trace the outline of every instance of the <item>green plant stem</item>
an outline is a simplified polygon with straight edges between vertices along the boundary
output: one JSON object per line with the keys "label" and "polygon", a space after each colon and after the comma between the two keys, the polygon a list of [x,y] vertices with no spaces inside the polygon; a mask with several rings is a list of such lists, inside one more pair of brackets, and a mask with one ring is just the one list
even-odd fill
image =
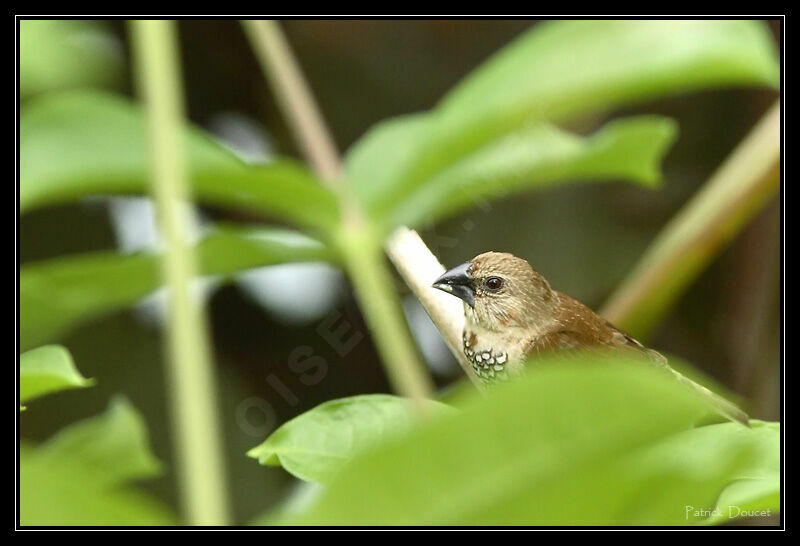
{"label": "green plant stem", "polygon": [[170,393],[173,434],[176,443],[178,479],[186,522],[195,525],[226,525],[229,521],[226,487],[212,366],[202,310],[191,290],[196,268],[192,249],[188,242],[187,185],[183,152],[183,108],[175,24],[171,21],[134,21],[131,26],[139,88],[146,106],[153,183],[151,189],[157,209],[160,230],[166,245],[162,266],[169,294],[168,353],[167,376]]}
{"label": "green plant stem", "polygon": [[261,65],[304,155],[320,177],[337,193],[343,220],[340,232],[334,236],[353,284],[366,320],[373,334],[385,368],[395,390],[399,393],[415,401],[432,396],[432,382],[418,356],[403,316],[401,305],[392,285],[391,278],[381,251],[380,241],[375,240],[359,206],[340,179],[343,171],[339,156],[300,69],[278,25],[273,21],[243,21],[243,25]]}
{"label": "green plant stem", "polygon": [[[390,272],[384,259],[379,241],[370,238],[368,229],[345,230],[340,239],[340,248],[344,256],[347,269],[358,296],[359,305],[362,310],[369,325],[391,383],[397,391],[417,402],[430,397],[433,390],[433,384],[423,365],[419,360],[401,307],[398,302]],[[417,410],[424,407],[420,404],[416,404]]]}
{"label": "green plant stem", "polygon": [[712,260],[769,201],[779,188],[780,134],[780,105],[776,102],[754,128],[697,193],[666,226],[601,311],[604,317],[638,337],[645,336],[676,299]]}

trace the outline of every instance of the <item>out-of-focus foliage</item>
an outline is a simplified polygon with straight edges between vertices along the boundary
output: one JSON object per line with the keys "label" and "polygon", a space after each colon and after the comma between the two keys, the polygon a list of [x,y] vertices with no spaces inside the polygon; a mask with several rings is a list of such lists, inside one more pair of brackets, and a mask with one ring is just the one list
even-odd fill
{"label": "out-of-focus foliage", "polygon": [[[69,92],[48,95],[26,106],[20,118],[20,208],[22,212],[48,205],[73,201],[88,195],[145,194],[148,187],[148,161],[144,118],[139,107],[122,98],[95,92]],[[259,213],[319,229],[333,227],[338,215],[334,198],[302,166],[290,160],[278,161],[264,166],[248,167],[198,129],[187,128],[186,153],[195,197],[201,202]]]}
{"label": "out-of-focus foliage", "polygon": [[748,475],[766,476],[764,485],[772,494],[779,490],[779,481],[770,478],[779,468],[774,456],[779,427],[757,423],[750,429],[734,423],[691,428],[707,410],[689,391],[662,372],[642,363],[609,360],[582,362],[556,360],[538,365],[525,379],[460,404],[458,414],[441,416],[351,462],[338,474],[316,504],[293,523],[316,524],[431,525],[702,524],[705,518],[687,514],[686,505],[711,510],[722,488]]}
{"label": "out-of-focus foliage", "polygon": [[715,512],[706,522],[716,523],[748,516],[747,511],[769,511],[774,515],[781,511],[780,494],[781,481],[780,476],[780,423],[750,420],[751,429],[745,429],[732,423],[713,426],[714,433],[703,434],[701,429],[691,432],[692,447],[701,452],[710,445],[738,435],[741,441],[751,444],[755,453],[749,466],[735,477],[735,481],[726,487],[719,496]]}
{"label": "out-of-focus foliage", "polygon": [[[23,349],[57,337],[74,325],[86,319],[130,306],[160,286],[159,254],[143,253],[125,255],[112,252],[98,252],[87,255],[58,259],[22,266],[20,278],[20,344]],[[298,232],[272,228],[244,228],[233,226],[213,227],[198,244],[196,249],[202,273],[208,275],[224,275],[244,269],[288,262],[334,260],[333,254],[323,244]]]}
{"label": "out-of-focus foliage", "polygon": [[[372,133],[372,138],[383,138],[382,145],[359,141],[350,153],[358,153],[359,147],[374,147],[380,152],[371,158],[370,167],[350,166],[348,173],[356,190],[368,196],[367,203],[376,216],[386,215],[398,200],[435,176],[439,172],[496,139],[518,130],[533,122],[556,121],[662,96],[705,88],[733,85],[779,85],[779,69],[776,55],[765,26],[753,21],[562,21],[544,24],[523,35],[473,72],[443,98],[439,105],[428,114],[416,116],[402,128],[391,130],[391,144],[386,130]],[[385,150],[398,149],[403,159],[392,158]]]}
{"label": "out-of-focus foliage", "polygon": [[161,466],[149,450],[146,428],[138,412],[123,398],[116,398],[103,415],[71,425],[40,446],[22,445],[20,451],[20,516],[22,525],[165,525],[177,523],[174,516],[167,507],[129,484],[133,481],[155,477],[161,472]]}
{"label": "out-of-focus foliage", "polygon": [[[281,466],[294,475],[304,480],[321,483],[326,483],[351,459],[369,448],[378,445],[405,432],[412,425],[412,408],[408,400],[391,395],[373,394],[334,400],[322,404],[282,425],[264,442],[248,452],[248,456],[255,458],[263,465]],[[450,407],[437,402],[429,401],[424,405],[431,414],[446,413]]]}
{"label": "out-of-focus foliage", "polygon": [[56,345],[49,345],[30,350],[20,355],[19,369],[20,387],[19,397],[21,404],[47,394],[63,390],[88,387],[94,384],[93,380],[83,377],[77,369],[69,352],[64,347]]}
{"label": "out-of-focus foliage", "polygon": [[24,20],[19,22],[19,93],[22,98],[44,92],[60,89],[80,87],[117,87],[122,78],[123,59],[121,46],[101,22],[71,20]]}
{"label": "out-of-focus foliage", "polygon": [[671,120],[663,118],[643,117],[611,122],[590,138],[584,138],[546,124],[534,125],[528,129],[513,133],[490,144],[440,173],[394,206],[386,222],[391,226],[402,224],[421,225],[498,197],[505,197],[515,192],[576,180],[624,180],[652,187],[659,181],[661,160],[676,136],[677,128]]}
{"label": "out-of-focus foliage", "polygon": [[[289,422],[250,454],[265,464],[280,464],[299,477],[331,484],[318,504],[296,521],[303,523],[494,524],[567,524],[702,523],[724,521],[687,516],[685,506],[779,510],[779,424],[754,422],[751,429],[729,424],[691,428],[708,411],[683,388],[655,370],[606,363],[584,367],[564,363],[535,370],[527,380],[463,402],[463,411],[411,426],[403,400],[377,395],[329,402]],[[652,187],[660,178],[660,164],[677,131],[670,120],[651,116],[612,121],[589,136],[573,134],[549,124],[689,91],[739,85],[778,86],[778,58],[763,24],[751,21],[568,21],[537,25],[468,76],[429,111],[380,123],[352,147],[346,157],[347,184],[367,214],[362,241],[377,242],[396,224],[422,225],[518,190],[577,181],[620,179]],[[285,158],[266,165],[247,165],[197,128],[188,127],[185,150],[196,200],[300,226],[331,246],[292,231],[215,227],[196,247],[204,274],[228,274],[247,268],[292,261],[324,260],[339,262],[341,216],[336,197],[302,166]],[[118,400],[104,416],[71,426],[42,446],[23,445],[20,451],[20,511],[22,524],[175,524],[174,514],[128,482],[157,475],[158,464],[148,449],[144,422],[126,402]],[[20,212],[71,202],[88,196],[147,193],[148,169],[144,119],[137,105],[104,92],[68,91],[25,99],[20,118]],[[102,253],[25,264],[20,273],[20,340],[23,350],[55,339],[83,320],[130,305],[159,286],[158,255]],[[26,21],[21,23],[20,95],[26,97],[53,89],[111,84],[118,81],[118,60],[103,43],[95,23]],[[46,347],[21,355],[22,397],[85,382],[62,349]],[[378,257],[377,247],[364,252]]]}

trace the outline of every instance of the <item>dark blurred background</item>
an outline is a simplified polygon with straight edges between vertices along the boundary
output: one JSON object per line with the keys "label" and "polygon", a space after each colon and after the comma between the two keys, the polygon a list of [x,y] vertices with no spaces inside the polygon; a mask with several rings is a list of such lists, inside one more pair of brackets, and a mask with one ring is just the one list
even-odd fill
{"label": "dark blurred background", "polygon": [[[279,266],[242,275],[233,282],[208,285],[208,307],[221,394],[228,467],[237,522],[248,521],[290,494],[294,480],[281,468],[261,467],[244,452],[262,441],[275,426],[327,399],[390,389],[345,278],[327,266],[312,264]],[[424,239],[444,264],[457,264],[485,250],[506,250],[526,258],[559,289],[598,309],[671,216],[690,198],[774,100],[773,92],[747,89],[696,93],[610,114],[658,113],[678,120],[681,137],[666,158],[664,187],[656,192],[622,184],[577,185],[528,194],[491,205],[421,231]],[[287,21],[283,24],[342,152],[370,127],[384,118],[429,108],[463,76],[535,21]],[[753,418],[779,419],[779,208],[776,199],[696,281],[656,330],[648,343],[658,349],[681,357],[743,397]],[[102,412],[112,393],[125,393],[146,418],[155,453],[171,467],[171,449],[162,364],[161,302],[155,297],[136,308],[83,325],[64,339],[84,375],[99,379],[95,389],[65,393],[38,401],[24,414],[24,437],[42,441],[67,423]],[[180,28],[188,117],[249,158],[262,159],[273,154],[297,156],[297,151],[237,21],[182,21]],[[134,251],[151,245],[152,214],[145,202],[117,199],[44,210],[26,215],[20,223],[20,256],[23,263],[70,253],[115,248]],[[398,279],[412,328],[440,387],[463,377],[422,311]],[[125,24],[117,21],[106,24],[119,52],[121,75],[110,87],[132,96]],[[324,379],[303,383],[288,362],[313,355],[327,362]],[[344,357],[319,332],[349,325],[345,338],[355,335],[356,347]],[[163,478],[146,485],[174,505],[174,475],[169,470]],[[570,128],[586,133],[604,120],[586,118]],[[206,218],[231,219],[219,210],[204,210]]]}

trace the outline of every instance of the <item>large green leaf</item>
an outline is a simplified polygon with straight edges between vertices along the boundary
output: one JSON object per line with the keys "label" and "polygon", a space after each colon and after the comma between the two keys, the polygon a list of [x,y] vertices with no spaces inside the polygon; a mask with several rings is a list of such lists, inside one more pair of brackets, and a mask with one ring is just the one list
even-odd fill
{"label": "large green leaf", "polygon": [[[248,452],[248,456],[258,459],[259,463],[266,465],[283,466],[287,471],[304,480],[321,483],[328,483],[344,465],[356,455],[407,430],[413,421],[412,409],[408,400],[390,395],[375,394],[350,397],[326,402],[294,418],[273,432],[267,440]],[[432,412],[446,412],[450,407],[430,400],[429,405]]]}
{"label": "large green leaf", "polygon": [[83,377],[77,369],[70,354],[64,347],[55,345],[40,347],[20,354],[19,371],[20,404],[50,393],[63,390],[87,387],[93,385],[95,381]]}
{"label": "large green leaf", "polygon": [[167,525],[176,523],[175,517],[166,506],[143,492],[129,485],[130,481],[154,477],[159,474],[161,466],[152,454],[148,445],[146,429],[141,417],[125,399],[117,398],[103,415],[77,423],[63,430],[43,445],[36,447],[23,444],[20,450],[20,524],[25,525]]}
{"label": "large green leaf", "polygon": [[19,93],[22,98],[41,92],[74,87],[114,86],[120,83],[123,75],[122,66],[123,54],[121,46],[99,21],[64,20],[20,20],[19,25]]}
{"label": "large green leaf", "polygon": [[[659,512],[667,513],[677,507],[683,510],[683,521],[700,524],[715,523],[716,519],[707,519],[707,515],[714,507],[714,503],[695,506],[685,492],[703,482],[709,482],[717,492],[725,487],[721,499],[725,497],[725,491],[745,477],[779,473],[779,432],[777,423],[763,427],[764,423],[753,421],[750,429],[733,422],[704,426],[674,435],[634,455],[630,468],[634,473],[647,476],[657,473],[685,483],[675,488],[671,498],[665,498],[663,488],[673,484],[659,484],[663,494],[658,496],[661,507],[655,502],[646,507],[654,523],[658,522]],[[780,487],[777,478],[773,481],[774,493],[779,493]],[[725,469],[720,476],[714,477],[718,472],[708,470],[714,466],[716,470]],[[704,509],[706,513],[693,514],[696,509]],[[729,495],[728,500],[737,501]]]}
{"label": "large green leaf", "polygon": [[720,496],[714,513],[707,523],[717,523],[745,517],[752,517],[754,512],[770,511],[768,514],[754,514],[758,515],[776,515],[780,510],[780,491],[781,487],[780,424],[751,420],[751,431],[745,431],[731,424],[717,425],[717,436],[728,435],[747,436],[749,441],[753,441],[758,453],[753,464],[738,476],[736,481],[727,486]]}
{"label": "large green leaf", "polygon": [[[131,194],[147,193],[149,186],[149,164],[146,146],[145,123],[139,107],[119,97],[93,92],[69,92],[45,96],[25,106],[20,118],[20,209],[23,213],[36,208],[75,200],[88,195]],[[306,169],[291,161],[280,161],[257,167],[247,166],[197,129],[188,128],[186,140],[187,154],[193,190],[196,198],[204,203],[246,210],[319,229],[329,229],[336,223],[338,215],[335,197],[316,181]]]}
{"label": "large green leaf", "polygon": [[[459,84],[429,114],[414,117],[413,122],[390,130],[384,127],[370,133],[355,145],[349,155],[361,158],[362,166],[348,162],[348,171],[358,191],[375,184],[382,189],[378,198],[367,194],[373,213],[379,216],[391,209],[396,201],[452,163],[497,139],[534,122],[561,120],[659,97],[708,88],[735,85],[767,85],[777,88],[780,74],[776,51],[768,30],[763,23],[752,21],[628,21],[565,21],[540,24],[503,49]],[[393,157],[393,149],[399,150],[399,157]]]}
{"label": "large green leaf", "polygon": [[142,417],[125,397],[115,397],[104,414],[78,422],[60,431],[43,444],[36,448],[36,459],[42,462],[62,460],[78,461],[83,465],[91,467],[96,476],[96,480],[110,486],[134,480],[156,477],[161,474],[162,466],[150,450],[146,425]]}
{"label": "large green leaf", "polygon": [[[150,253],[123,255],[111,252],[98,252],[81,256],[56,259],[24,265],[20,272],[20,344],[22,348],[35,346],[58,337],[74,325],[95,316],[129,306],[160,286],[161,279],[158,255]],[[281,229],[216,227],[196,246],[202,274],[226,274],[253,267],[297,261],[335,260],[331,251],[322,244],[299,233]]]}
{"label": "large green leaf", "polygon": [[545,124],[535,125],[528,129],[508,135],[457,162],[434,177],[394,206],[389,221],[391,226],[402,224],[412,225],[436,220],[465,208],[532,187],[541,187],[567,180],[627,180],[651,187],[660,180],[660,161],[677,134],[675,125],[668,118],[644,117],[611,122],[591,137],[584,138]]}
{"label": "large green leaf", "polygon": [[419,141],[425,137],[433,120],[433,116],[426,113],[420,113],[393,118],[380,122],[368,130],[347,152],[344,159],[348,182],[366,209],[375,209],[381,204],[384,195],[395,191],[399,176],[406,165],[411,162],[418,152]]}
{"label": "large green leaf", "polygon": [[504,525],[525,524],[685,524],[700,521],[686,518],[685,505],[712,508],[721,490],[731,479],[752,466],[759,454],[748,428],[738,425],[742,435],[721,434],[716,441],[694,442],[692,424],[706,412],[705,406],[670,376],[651,366],[592,357],[592,363],[562,360],[537,366],[523,379],[461,404],[461,412],[433,420],[367,454],[357,458],[339,473],[316,505],[295,523],[314,524]]}

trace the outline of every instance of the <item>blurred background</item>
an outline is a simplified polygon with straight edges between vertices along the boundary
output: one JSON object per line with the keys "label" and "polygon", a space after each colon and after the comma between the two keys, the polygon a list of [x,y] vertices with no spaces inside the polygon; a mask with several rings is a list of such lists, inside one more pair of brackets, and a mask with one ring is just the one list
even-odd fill
{"label": "blurred background", "polygon": [[[283,422],[325,400],[361,393],[389,392],[389,385],[347,282],[337,270],[322,264],[289,264],[250,271],[225,284],[209,279],[204,284],[219,383],[227,462],[236,521],[248,521],[289,495],[296,480],[279,467],[261,467],[243,454]],[[658,113],[678,121],[681,136],[666,158],[663,189],[652,191],[625,184],[578,185],[533,192],[478,208],[420,233],[445,266],[460,263],[485,250],[509,251],[525,258],[557,288],[598,309],[669,218],[687,201],[775,100],[770,90],[740,89],[696,93],[613,114]],[[343,152],[376,121],[428,108],[470,70],[536,21],[283,21],[283,27],[305,71],[339,147]],[[779,419],[779,281],[780,222],[777,198],[695,282],[649,339],[653,348],[684,358],[744,399],[753,419]],[[112,393],[124,393],[146,418],[155,454],[172,469],[162,350],[163,299],[156,293],[133,309],[84,324],[61,341],[72,353],[83,375],[99,380],[94,389],[68,392],[36,402],[21,418],[23,438],[40,442],[68,423],[103,412]],[[179,23],[188,117],[247,159],[262,160],[274,154],[299,156],[238,22],[198,20]],[[123,22],[27,22],[20,41],[20,106],[49,90],[90,85],[132,95],[128,38]],[[60,255],[114,248],[130,251],[152,248],[156,241],[152,210],[146,199],[115,198],[35,211],[20,219],[19,251],[22,264]],[[463,379],[463,375],[419,305],[398,278],[411,328],[440,388]],[[326,362],[325,380],[303,382],[288,363],[313,356]],[[143,485],[175,506],[174,473]],[[339,329],[355,348],[343,358],[324,333]],[[198,221],[233,219],[218,210],[201,209]],[[596,117],[569,126],[579,132],[589,132],[604,120]],[[779,24],[770,25],[777,42]]]}

